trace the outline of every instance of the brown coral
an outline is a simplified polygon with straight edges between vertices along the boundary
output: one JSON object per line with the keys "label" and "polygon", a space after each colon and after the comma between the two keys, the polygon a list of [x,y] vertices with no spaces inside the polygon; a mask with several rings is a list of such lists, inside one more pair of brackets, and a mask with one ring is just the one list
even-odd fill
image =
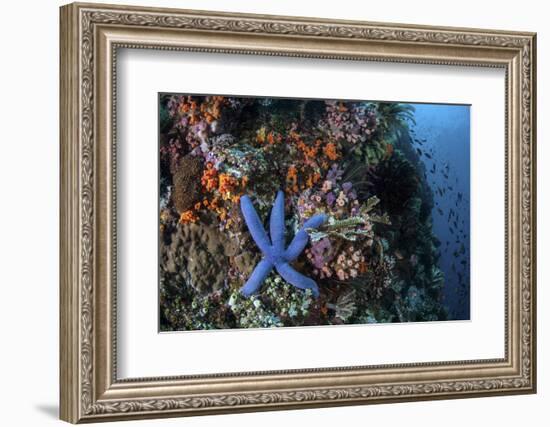
{"label": "brown coral", "polygon": [[202,223],[188,223],[179,226],[172,236],[171,243],[162,247],[162,263],[166,273],[173,274],[180,277],[190,286],[203,295],[220,290],[224,286],[229,266],[229,258],[237,253],[238,245],[224,234],[216,227]]}
{"label": "brown coral", "polygon": [[255,253],[250,251],[246,251],[234,257],[234,264],[238,271],[246,277],[250,276],[254,268],[260,260],[261,258],[259,253]]}
{"label": "brown coral", "polygon": [[196,203],[200,201],[201,193],[201,184],[200,180],[203,169],[203,161],[198,157],[188,154],[180,160],[173,175],[173,187],[172,200],[177,211],[181,214],[193,208]]}

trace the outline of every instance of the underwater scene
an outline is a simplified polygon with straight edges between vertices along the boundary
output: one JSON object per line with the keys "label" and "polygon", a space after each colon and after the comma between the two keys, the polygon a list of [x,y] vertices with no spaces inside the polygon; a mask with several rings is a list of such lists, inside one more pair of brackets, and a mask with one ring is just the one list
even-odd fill
{"label": "underwater scene", "polygon": [[159,331],[170,331],[466,320],[470,319],[470,105],[368,101],[222,96],[160,93],[159,102]]}

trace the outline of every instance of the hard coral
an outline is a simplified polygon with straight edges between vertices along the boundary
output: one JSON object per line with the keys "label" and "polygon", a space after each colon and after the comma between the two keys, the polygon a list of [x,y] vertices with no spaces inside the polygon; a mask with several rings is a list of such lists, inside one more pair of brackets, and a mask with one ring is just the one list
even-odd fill
{"label": "hard coral", "polygon": [[173,187],[172,200],[177,211],[181,214],[192,209],[196,203],[200,201],[201,193],[201,185],[200,178],[202,174],[203,166],[203,161],[198,157],[189,154],[180,159],[173,177]]}
{"label": "hard coral", "polygon": [[229,267],[229,257],[236,255],[238,249],[236,244],[229,238],[215,227],[206,224],[194,223],[188,223],[180,225],[174,233],[170,244],[162,248],[161,256],[166,273],[172,274],[180,277],[187,285],[192,287],[201,294],[205,294],[217,291],[223,288]]}

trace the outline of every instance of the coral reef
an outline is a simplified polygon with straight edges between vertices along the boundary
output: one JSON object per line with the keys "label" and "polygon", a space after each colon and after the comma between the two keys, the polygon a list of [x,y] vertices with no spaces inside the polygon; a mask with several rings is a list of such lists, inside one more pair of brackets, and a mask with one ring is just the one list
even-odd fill
{"label": "coral reef", "polygon": [[166,94],[160,100],[160,327],[164,331],[230,328],[245,328],[445,320],[448,314],[441,300],[445,278],[438,266],[439,243],[432,231],[433,194],[426,180],[424,165],[412,144],[409,125],[414,122],[414,109],[408,104],[373,102],[174,95]]}

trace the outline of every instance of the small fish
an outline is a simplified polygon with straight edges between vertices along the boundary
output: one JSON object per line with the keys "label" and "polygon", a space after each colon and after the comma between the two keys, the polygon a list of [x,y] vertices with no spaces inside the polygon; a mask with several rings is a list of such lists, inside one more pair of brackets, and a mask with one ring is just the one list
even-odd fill
{"label": "small fish", "polygon": [[442,209],[441,208],[437,208],[438,213],[439,213],[442,217],[444,213]]}
{"label": "small fish", "polygon": [[431,155],[428,153],[424,153],[424,154],[428,159],[432,159],[432,155]]}
{"label": "small fish", "polygon": [[416,150],[418,154],[418,155],[422,155],[423,154],[421,150],[418,148],[416,148]]}
{"label": "small fish", "polygon": [[454,235],[454,230],[450,227],[449,226],[449,231],[452,232],[450,233]]}

